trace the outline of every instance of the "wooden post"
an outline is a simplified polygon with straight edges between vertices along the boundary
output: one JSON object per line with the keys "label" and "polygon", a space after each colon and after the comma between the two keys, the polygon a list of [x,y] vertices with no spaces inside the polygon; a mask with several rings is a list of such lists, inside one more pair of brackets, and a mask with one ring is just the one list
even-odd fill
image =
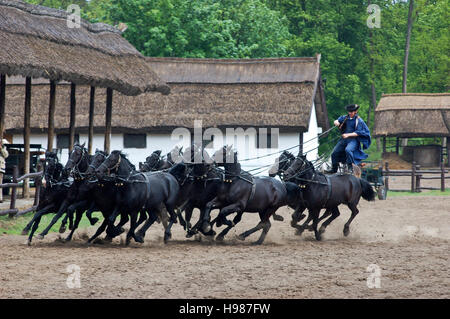
{"label": "wooden post", "polygon": [[303,155],[303,132],[300,132],[299,135],[299,155]]}
{"label": "wooden post", "polygon": [[104,150],[108,155],[110,152],[110,147],[111,129],[112,109],[112,103],[113,91],[111,88],[107,88],[106,109],[105,129]]}
{"label": "wooden post", "polygon": [[0,140],[2,140],[5,126],[5,102],[6,98],[5,94],[6,90],[5,91],[6,85],[6,76],[2,74],[0,76]]}
{"label": "wooden post", "polygon": [[441,171],[441,192],[444,192],[445,190],[445,168],[444,161],[441,161],[440,165]]}
{"label": "wooden post", "polygon": [[400,139],[398,136],[396,139],[396,153],[398,156],[399,152]]}
{"label": "wooden post", "polygon": [[450,168],[450,136],[447,136],[446,139],[447,156],[447,166],[449,166]]}
{"label": "wooden post", "polygon": [[[417,173],[416,176],[415,191],[417,192],[421,192],[420,185],[421,178],[421,174],[419,173]],[[416,172],[419,171],[420,171],[420,165],[416,165]]]}
{"label": "wooden post", "polygon": [[389,190],[389,163],[387,162],[385,162],[385,174],[386,172],[384,183],[385,183],[385,187],[386,191]]}
{"label": "wooden post", "polygon": [[[24,140],[24,174],[30,174],[30,130],[31,108],[31,77],[26,77],[25,96],[24,124],[23,138]],[[24,179],[23,198],[29,198],[29,179]]]}
{"label": "wooden post", "polygon": [[70,114],[69,135],[69,152],[71,152],[73,148],[74,144],[75,137],[75,133],[76,113],[76,84],[72,83],[71,84],[70,107]]}
{"label": "wooden post", "polygon": [[[11,196],[10,208],[11,210],[15,209],[17,194],[17,187],[12,187]],[[12,183],[17,183],[17,181],[19,173],[17,165],[13,165],[13,170]],[[14,217],[15,214],[10,212],[9,217],[10,218]]]}
{"label": "wooden post", "polygon": [[384,155],[386,152],[386,137],[383,137],[382,142],[382,151]]}
{"label": "wooden post", "polygon": [[89,115],[89,121],[88,142],[88,150],[89,154],[93,154],[93,145],[94,125],[94,118],[95,98],[95,87],[91,85],[90,94]]}
{"label": "wooden post", "polygon": [[50,83],[50,93],[49,104],[48,125],[48,136],[47,151],[51,151],[53,150],[54,130],[54,120],[55,110],[56,88],[56,82],[51,80]]}
{"label": "wooden post", "polygon": [[415,178],[416,164],[414,160],[412,163],[412,167],[411,172],[412,170],[411,177],[411,192],[415,192]]}

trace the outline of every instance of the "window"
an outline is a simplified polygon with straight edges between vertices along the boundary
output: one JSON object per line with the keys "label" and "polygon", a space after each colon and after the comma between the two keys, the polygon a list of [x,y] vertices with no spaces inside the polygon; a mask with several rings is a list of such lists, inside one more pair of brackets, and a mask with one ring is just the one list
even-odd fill
{"label": "window", "polygon": [[278,148],[278,138],[279,134],[277,129],[270,129],[269,133],[267,128],[260,128],[258,131],[256,138],[256,147],[260,149],[267,149]]}
{"label": "window", "polygon": [[[68,149],[69,147],[69,134],[57,134],[57,148],[60,149]],[[75,134],[74,141],[74,143],[79,143],[79,134]]]}
{"label": "window", "polygon": [[146,148],[146,134],[124,134],[124,148]]}

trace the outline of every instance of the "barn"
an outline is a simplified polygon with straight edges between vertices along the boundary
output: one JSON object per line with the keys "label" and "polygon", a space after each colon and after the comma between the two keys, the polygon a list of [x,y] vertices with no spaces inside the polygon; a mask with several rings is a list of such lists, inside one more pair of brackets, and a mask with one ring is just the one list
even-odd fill
{"label": "barn", "polygon": [[[199,132],[200,140],[211,149],[216,149],[225,143],[234,145],[238,152],[240,160],[263,156],[259,159],[243,163],[244,170],[272,163],[276,155],[265,156],[290,147],[293,154],[302,151],[311,159],[317,158],[317,134],[329,128],[329,124],[320,70],[320,54],[315,57],[294,58],[244,59],[240,60],[212,59],[146,58],[147,63],[171,89],[170,95],[156,95],[148,92],[137,96],[127,96],[118,92],[114,97],[112,111],[111,149],[122,149],[136,165],[141,162],[154,150],[159,149],[165,154],[176,145],[187,147]],[[31,143],[46,145],[48,97],[48,84],[35,82],[32,92]],[[67,144],[69,121],[69,95],[70,85],[61,82],[57,87],[54,142],[63,162],[67,159],[68,149]],[[7,91],[6,133],[10,135],[14,143],[21,143],[21,93],[23,89],[20,79],[11,79]],[[89,86],[77,86],[76,140],[82,143],[87,141],[89,105]],[[95,108],[93,148],[103,149],[105,108]],[[96,92],[95,100],[97,104],[104,105],[106,98],[105,92]]]}
{"label": "barn", "polygon": [[[423,166],[438,166],[445,156],[449,154],[450,144],[450,93],[397,93],[395,94],[383,94],[379,102],[375,112],[375,117],[374,136],[379,137],[383,139],[383,152],[387,153],[387,139],[395,139],[395,151],[397,154],[401,151],[403,158],[409,162],[414,161]],[[431,143],[427,143],[427,145],[411,145],[405,146],[400,151],[401,145],[400,140],[404,138],[434,138],[438,137],[442,139],[441,144]]]}

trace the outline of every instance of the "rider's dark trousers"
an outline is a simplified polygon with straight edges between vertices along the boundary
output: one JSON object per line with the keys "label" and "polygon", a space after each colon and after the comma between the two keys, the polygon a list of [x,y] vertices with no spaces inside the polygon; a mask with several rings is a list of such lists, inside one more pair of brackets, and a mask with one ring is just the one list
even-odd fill
{"label": "rider's dark trousers", "polygon": [[336,145],[331,156],[333,166],[337,166],[339,162],[344,163],[351,164],[355,162],[354,160],[353,153],[358,147],[358,144],[357,139],[353,138],[349,138],[345,139],[341,139]]}

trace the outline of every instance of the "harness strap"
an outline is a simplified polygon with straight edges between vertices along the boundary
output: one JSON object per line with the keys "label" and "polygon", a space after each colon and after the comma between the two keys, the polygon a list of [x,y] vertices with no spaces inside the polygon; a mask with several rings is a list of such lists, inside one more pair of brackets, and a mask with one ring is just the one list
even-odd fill
{"label": "harness strap", "polygon": [[326,202],[325,202],[324,206],[326,207],[331,196],[332,188],[331,181],[329,176],[325,175],[325,176],[327,180],[328,189]]}
{"label": "harness strap", "polygon": [[256,183],[254,182],[254,178],[252,175],[252,189],[248,199],[248,202],[252,200],[255,194],[256,188]]}

